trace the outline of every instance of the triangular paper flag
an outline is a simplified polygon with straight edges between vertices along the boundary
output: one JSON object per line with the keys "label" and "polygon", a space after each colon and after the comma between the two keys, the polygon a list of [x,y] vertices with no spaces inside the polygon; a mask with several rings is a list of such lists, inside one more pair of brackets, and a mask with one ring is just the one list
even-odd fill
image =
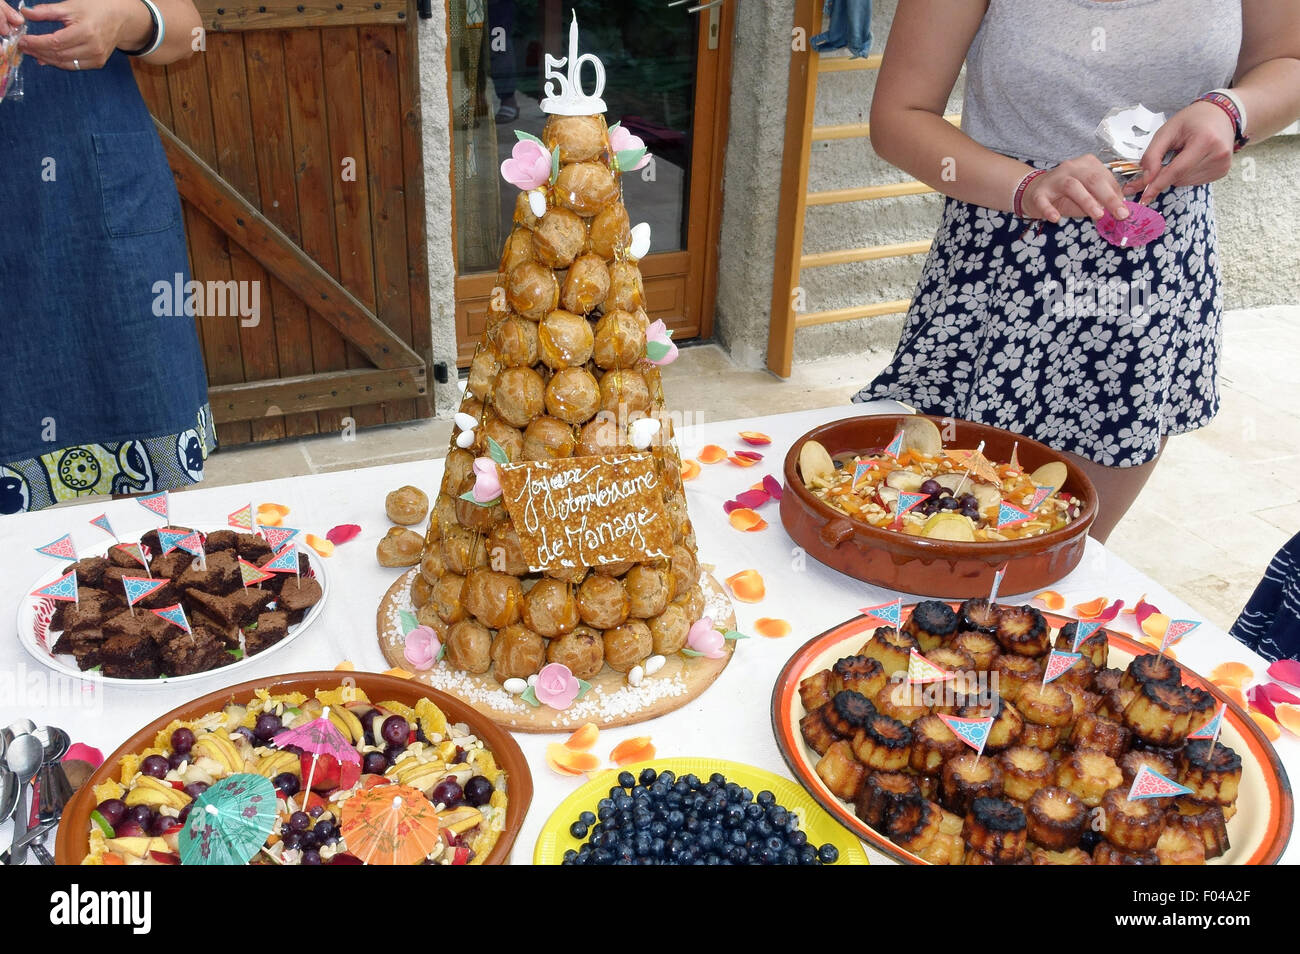
{"label": "triangular paper flag", "polygon": [[1201,727],[1188,735],[1188,739],[1200,739],[1217,740],[1222,730],[1222,722],[1226,712],[1226,703],[1222,703],[1213,717]]}
{"label": "triangular paper flag", "polygon": [[877,619],[886,625],[898,628],[901,624],[901,598],[890,602],[864,608],[860,610],[863,615]]}
{"label": "triangular paper flag", "polygon": [[946,681],[954,678],[955,674],[938,666],[920,654],[915,648],[910,651],[908,674],[908,684],[921,684]]}
{"label": "triangular paper flag", "polygon": [[1055,488],[1048,486],[1043,486],[1035,485],[1035,493],[1029,505],[1028,510],[1036,512],[1044,501],[1053,494]]}
{"label": "triangular paper flag", "polygon": [[180,537],[175,542],[175,547],[183,550],[197,556],[204,552],[204,547],[202,538],[198,531],[194,531]]}
{"label": "triangular paper flag", "polygon": [[264,538],[273,550],[277,550],[299,533],[298,529],[286,527],[277,527],[259,526],[258,531]]}
{"label": "triangular paper flag", "polygon": [[116,540],[117,536],[110,523],[105,513],[88,521],[93,525],[107,533]]}
{"label": "triangular paper flag", "polygon": [[262,568],[244,559],[240,558],[238,562],[243,584],[245,587],[259,583],[272,578],[274,573],[267,572]]}
{"label": "triangular paper flag", "polygon": [[1034,514],[1005,500],[1000,503],[997,528],[1002,529],[1025,522],[1033,518]]}
{"label": "triangular paper flag", "polygon": [[163,529],[157,530],[162,556],[178,548],[180,541],[184,540],[190,535],[188,531],[174,531]]}
{"label": "triangular paper flag", "polygon": [[169,583],[168,579],[158,579],[146,577],[134,577],[122,576],[122,581],[127,601],[130,606],[134,606],[137,602],[160,589]]}
{"label": "triangular paper flag", "polygon": [[885,454],[896,459],[901,455],[904,436],[904,432],[901,427],[884,450]]}
{"label": "triangular paper flag", "polygon": [[994,721],[993,717],[975,718],[965,718],[939,713],[939,717],[957,737],[967,745],[976,751],[977,755],[982,754]]}
{"label": "triangular paper flag", "polygon": [[43,546],[35,548],[37,552],[57,558],[74,560],[78,559],[70,533],[65,533],[63,536]]}
{"label": "triangular paper flag", "polygon": [[1186,619],[1175,619],[1170,621],[1162,638],[1160,649],[1161,654],[1166,647],[1177,643],[1190,632],[1199,627],[1200,622]]}
{"label": "triangular paper flag", "polygon": [[1075,662],[1081,658],[1081,654],[1072,652],[1068,653],[1052,650],[1045,668],[1043,685],[1053,682],[1071,668]]}
{"label": "triangular paper flag", "polygon": [[170,522],[168,493],[165,491],[148,496],[135,498],[137,503],[154,513],[165,521]]}
{"label": "triangular paper flag", "polygon": [[905,514],[909,512],[929,497],[930,495],[926,494],[906,492],[900,492],[898,502],[898,511],[896,515],[896,519],[900,519]]}
{"label": "triangular paper flag", "polygon": [[263,569],[271,572],[296,573],[299,568],[297,548],[295,544],[289,544],[270,561],[262,565]]}
{"label": "triangular paper flag", "polygon": [[1079,646],[1094,634],[1102,625],[1102,621],[1098,620],[1081,620],[1076,623],[1075,632],[1071,648],[1071,652],[1077,652]]}
{"label": "triangular paper flag", "polygon": [[874,461],[866,460],[861,460],[856,463],[854,469],[853,482],[852,486],[856,489],[860,482],[871,470],[877,466]]}
{"label": "triangular paper flag", "polygon": [[187,633],[192,634],[192,630],[181,604],[175,604],[165,608],[151,610],[154,614],[175,625]]}
{"label": "triangular paper flag", "polygon": [[126,553],[143,566],[148,568],[148,562],[146,558],[142,544],[137,542],[116,544],[114,548]]}
{"label": "triangular paper flag", "polygon": [[1192,789],[1179,784],[1144,765],[1139,768],[1127,797],[1132,800],[1193,794]]}
{"label": "triangular paper flag", "polygon": [[77,601],[77,586],[75,570],[71,570],[50,584],[35,591],[30,595],[46,597],[61,601]]}
{"label": "triangular paper flag", "polygon": [[252,530],[254,518],[252,504],[250,503],[228,515],[228,524],[229,526],[248,531]]}

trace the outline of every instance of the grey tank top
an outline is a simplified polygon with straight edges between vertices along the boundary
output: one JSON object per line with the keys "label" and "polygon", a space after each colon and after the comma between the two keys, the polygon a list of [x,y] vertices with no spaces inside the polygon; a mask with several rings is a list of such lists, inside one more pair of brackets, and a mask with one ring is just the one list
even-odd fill
{"label": "grey tank top", "polygon": [[1110,109],[1138,104],[1170,116],[1206,91],[1231,84],[1242,40],[1242,0],[989,0],[988,10],[967,54],[962,129],[976,141],[995,151],[1022,159],[1055,162],[1101,149],[1093,131]]}

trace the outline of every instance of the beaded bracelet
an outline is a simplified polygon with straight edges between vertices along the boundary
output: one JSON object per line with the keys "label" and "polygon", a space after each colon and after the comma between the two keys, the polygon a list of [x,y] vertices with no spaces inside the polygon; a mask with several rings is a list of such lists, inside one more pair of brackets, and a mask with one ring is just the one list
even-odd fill
{"label": "beaded bracelet", "polygon": [[1013,214],[1020,218],[1026,218],[1023,208],[1023,196],[1029,184],[1038,177],[1045,174],[1048,170],[1035,169],[1024,176],[1019,182],[1013,194],[1012,209]]}
{"label": "beaded bracelet", "polygon": [[1220,108],[1229,116],[1234,126],[1234,152],[1239,151],[1249,142],[1249,138],[1245,135],[1245,121],[1240,107],[1236,98],[1221,90],[1213,90],[1199,97],[1197,101],[1210,103]]}

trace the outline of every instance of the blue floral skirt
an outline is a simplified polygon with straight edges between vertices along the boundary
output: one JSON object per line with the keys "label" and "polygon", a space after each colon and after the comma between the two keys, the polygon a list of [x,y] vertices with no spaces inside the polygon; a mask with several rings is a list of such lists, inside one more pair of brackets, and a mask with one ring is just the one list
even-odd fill
{"label": "blue floral skirt", "polygon": [[1004,428],[1107,466],[1137,466],[1155,459],[1165,437],[1205,426],[1218,410],[1217,368],[1221,342],[1221,296],[1213,206],[1208,185],[1167,190],[1153,205],[1168,220],[1164,235],[1142,248],[1122,249],[1104,241],[1089,218],[1035,226],[1009,214],[949,198],[891,364],[852,400],[895,399],[924,413],[967,419]]}

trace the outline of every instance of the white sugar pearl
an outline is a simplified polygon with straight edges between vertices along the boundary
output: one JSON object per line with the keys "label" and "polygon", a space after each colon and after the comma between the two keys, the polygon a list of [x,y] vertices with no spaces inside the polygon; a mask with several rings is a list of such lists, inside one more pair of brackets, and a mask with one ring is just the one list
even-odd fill
{"label": "white sugar pearl", "polygon": [[537,681],[537,674],[533,674],[527,677],[527,686],[535,686]]}
{"label": "white sugar pearl", "polygon": [[456,438],[456,443],[459,448],[463,449],[467,449],[473,445],[475,441],[475,436],[472,430],[466,430],[459,433]]}
{"label": "white sugar pearl", "polygon": [[456,427],[462,430],[472,430],[477,426],[478,422],[476,418],[465,412],[457,412],[454,417],[454,422]]}
{"label": "white sugar pearl", "polygon": [[640,260],[649,252],[651,241],[651,228],[648,222],[637,223],[631,230],[631,240],[628,251],[629,257],[635,260]]}
{"label": "white sugar pearl", "polygon": [[648,417],[638,419],[632,422],[630,430],[631,442],[636,449],[642,450],[648,448],[661,427],[661,423],[657,418]]}
{"label": "white sugar pearl", "polygon": [[638,665],[633,667],[627,674],[627,682],[634,687],[639,686],[643,680],[645,673],[642,667]]}
{"label": "white sugar pearl", "polygon": [[661,670],[666,663],[666,658],[662,655],[654,655],[645,661],[644,669],[645,675],[649,676],[654,674]]}
{"label": "white sugar pearl", "polygon": [[513,695],[518,695],[523,693],[528,687],[528,682],[520,678],[510,678],[505,680],[502,686],[504,690]]}
{"label": "white sugar pearl", "polygon": [[528,192],[528,201],[533,215],[539,218],[545,215],[547,208],[546,199],[544,194],[539,188]]}

